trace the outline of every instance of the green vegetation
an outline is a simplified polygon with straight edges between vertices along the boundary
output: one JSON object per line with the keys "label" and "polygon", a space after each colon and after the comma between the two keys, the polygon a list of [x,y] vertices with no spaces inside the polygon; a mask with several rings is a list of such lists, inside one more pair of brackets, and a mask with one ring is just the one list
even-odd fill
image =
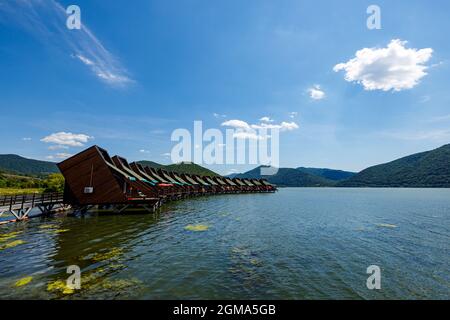
{"label": "green vegetation", "polygon": [[199,175],[206,176],[220,176],[220,175],[208,169],[194,163],[188,162],[183,162],[175,164],[168,165],[164,165],[160,164],[150,161],[138,161],[141,165],[150,167],[158,169],[160,168],[165,170],[172,171],[178,173],[182,173]]}
{"label": "green vegetation", "polygon": [[317,176],[330,180],[337,181],[345,180],[350,178],[356,174],[356,173],[352,172],[323,168],[312,168],[300,167],[296,169],[299,170],[303,172]]}
{"label": "green vegetation", "polygon": [[267,179],[271,183],[281,187],[326,187],[335,185],[335,181],[329,180],[321,177],[306,173],[296,169],[290,168],[279,168],[277,173],[273,175],[267,176],[261,176],[260,171],[261,167],[259,167],[245,173],[236,175],[236,178]]}
{"label": "green vegetation", "polygon": [[0,195],[5,195],[28,194],[46,192],[63,192],[64,188],[64,179],[62,175],[58,173],[51,174],[43,178],[34,177],[30,176],[14,175],[0,172]]}
{"label": "green vegetation", "polygon": [[450,144],[449,144],[434,150],[415,154],[384,164],[371,167],[362,171],[353,177],[338,184],[339,187],[450,187]]}
{"label": "green vegetation", "polygon": [[64,190],[64,185],[65,181],[63,175],[58,173],[53,173],[55,174],[50,174],[43,182],[44,188],[45,188],[44,192],[63,192]]}
{"label": "green vegetation", "polygon": [[11,173],[19,174],[24,175],[43,176],[47,175],[51,173],[58,173],[59,171],[55,163],[51,162],[29,159],[16,155],[0,155],[0,170]]}
{"label": "green vegetation", "polygon": [[24,189],[12,188],[0,188],[0,196],[5,196],[29,194],[40,193],[44,192],[43,191],[43,189],[35,188]]}
{"label": "green vegetation", "polygon": [[178,173],[183,173],[199,175],[204,176],[220,176],[220,175],[208,169],[194,163],[186,162],[176,164],[168,165],[164,167],[165,170],[172,171]]}
{"label": "green vegetation", "polygon": [[42,188],[42,179],[35,177],[11,174],[0,172],[0,188],[14,188],[23,189],[38,188]]}
{"label": "green vegetation", "polygon": [[141,160],[143,161],[138,161],[138,163],[144,166],[145,166],[158,169],[164,167],[164,165],[151,161],[145,160]]}

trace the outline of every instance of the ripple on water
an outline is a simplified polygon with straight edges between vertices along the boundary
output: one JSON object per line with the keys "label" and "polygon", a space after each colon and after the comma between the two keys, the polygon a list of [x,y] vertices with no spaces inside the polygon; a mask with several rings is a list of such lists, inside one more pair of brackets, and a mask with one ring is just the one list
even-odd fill
{"label": "ripple on water", "polygon": [[[339,298],[360,299],[447,298],[450,281],[448,272],[450,243],[450,222],[446,208],[450,208],[450,190],[418,190],[284,189],[275,194],[267,195],[222,196],[174,202],[155,215],[104,215],[91,214],[81,217],[38,218],[19,224],[0,226],[0,270],[0,294],[5,298],[97,299],[101,298],[124,299],[130,298],[151,299],[159,298],[234,299],[258,298],[283,299]],[[367,293],[365,285],[367,267],[372,264],[378,264],[390,279],[383,283],[383,293]],[[66,271],[68,265],[79,265],[82,271],[82,289],[69,292],[65,285],[68,275]],[[27,266],[27,274],[23,274],[23,266]],[[190,224],[194,230],[186,229]]]}

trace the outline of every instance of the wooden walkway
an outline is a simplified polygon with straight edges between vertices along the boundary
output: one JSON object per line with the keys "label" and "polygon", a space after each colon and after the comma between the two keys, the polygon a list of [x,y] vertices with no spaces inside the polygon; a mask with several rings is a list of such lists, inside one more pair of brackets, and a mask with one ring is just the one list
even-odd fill
{"label": "wooden walkway", "polygon": [[23,220],[28,218],[28,216],[32,209],[38,208],[42,214],[46,214],[50,213],[57,207],[64,207],[64,193],[46,193],[44,194],[21,195],[9,196],[0,196],[0,217],[4,214],[11,214],[15,216],[19,220]]}

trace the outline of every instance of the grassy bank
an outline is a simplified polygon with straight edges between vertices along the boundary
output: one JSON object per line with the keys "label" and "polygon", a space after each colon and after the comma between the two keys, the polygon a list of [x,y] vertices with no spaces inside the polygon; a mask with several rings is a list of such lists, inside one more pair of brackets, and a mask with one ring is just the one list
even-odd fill
{"label": "grassy bank", "polygon": [[28,188],[24,189],[16,188],[0,188],[0,196],[8,195],[20,195],[25,194],[42,193],[43,189],[35,188]]}

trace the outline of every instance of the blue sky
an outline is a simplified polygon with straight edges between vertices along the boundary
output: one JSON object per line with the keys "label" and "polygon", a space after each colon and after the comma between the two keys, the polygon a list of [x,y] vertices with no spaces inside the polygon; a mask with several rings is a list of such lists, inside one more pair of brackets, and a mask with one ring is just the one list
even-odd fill
{"label": "blue sky", "polygon": [[[205,128],[225,129],[221,124],[232,119],[252,124],[264,123],[263,116],[274,120],[270,124],[295,123],[298,127],[280,132],[280,164],[284,167],[308,166],[358,170],[406,155],[435,148],[450,142],[450,44],[448,40],[450,5],[447,1],[334,1],[143,1],[106,1],[0,0],[0,153],[13,153],[32,158],[57,161],[90,145],[97,144],[130,160],[147,159],[165,163],[171,162],[166,155],[174,145],[169,136],[177,128],[193,129],[193,120],[202,120]],[[82,31],[66,29],[64,10],[73,3],[81,8]],[[381,9],[382,30],[368,30],[366,7],[376,3]],[[255,166],[214,165],[210,168],[222,173],[245,170]],[[364,49],[360,58],[352,61],[358,51]]]}

